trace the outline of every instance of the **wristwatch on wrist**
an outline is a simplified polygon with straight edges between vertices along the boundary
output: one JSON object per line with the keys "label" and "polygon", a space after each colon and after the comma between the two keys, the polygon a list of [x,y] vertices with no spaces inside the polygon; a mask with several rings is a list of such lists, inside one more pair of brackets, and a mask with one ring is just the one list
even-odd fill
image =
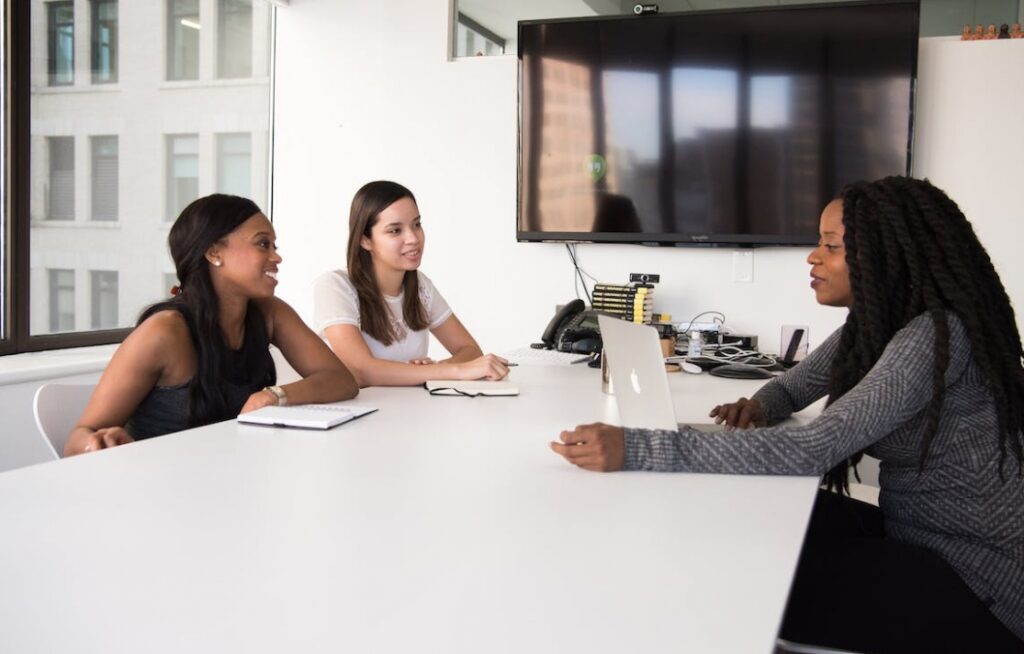
{"label": "wristwatch on wrist", "polygon": [[269,392],[276,397],[278,406],[287,406],[287,394],[281,386],[275,385],[266,387],[262,390]]}

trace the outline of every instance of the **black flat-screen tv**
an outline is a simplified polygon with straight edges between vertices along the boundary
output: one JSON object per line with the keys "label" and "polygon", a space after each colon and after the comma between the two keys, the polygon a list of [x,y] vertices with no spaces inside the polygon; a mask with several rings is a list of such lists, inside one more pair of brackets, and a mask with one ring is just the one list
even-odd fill
{"label": "black flat-screen tv", "polygon": [[804,245],[816,242],[820,210],[849,182],[910,172],[913,92],[915,88],[919,17],[919,3],[899,1],[797,6],[524,22],[519,23],[519,153],[517,239],[522,241],[610,242],[658,245]]}

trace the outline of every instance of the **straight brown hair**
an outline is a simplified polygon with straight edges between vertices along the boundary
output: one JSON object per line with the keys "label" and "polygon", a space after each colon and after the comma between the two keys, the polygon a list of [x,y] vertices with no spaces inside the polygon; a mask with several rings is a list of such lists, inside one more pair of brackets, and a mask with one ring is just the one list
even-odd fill
{"label": "straight brown hair", "polygon": [[[365,185],[356,192],[351,205],[349,223],[349,237],[347,255],[348,274],[357,292],[359,303],[360,329],[384,345],[389,345],[403,337],[398,328],[392,321],[392,314],[387,307],[376,277],[371,254],[360,245],[362,237],[370,238],[372,228],[377,222],[381,212],[398,200],[408,198],[415,202],[415,198],[410,190],[400,184],[389,181],[373,181]],[[428,328],[427,312],[419,296],[418,272],[406,271],[402,282],[403,294],[402,308],[405,322],[411,330],[418,331]]]}

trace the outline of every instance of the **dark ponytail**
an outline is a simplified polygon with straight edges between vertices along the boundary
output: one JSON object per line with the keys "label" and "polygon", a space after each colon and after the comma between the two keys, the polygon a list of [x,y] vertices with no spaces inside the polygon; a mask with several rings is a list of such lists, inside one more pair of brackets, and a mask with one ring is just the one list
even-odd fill
{"label": "dark ponytail", "polygon": [[[249,302],[246,314],[244,348],[241,354],[244,370],[233,369],[227,364],[228,347],[219,323],[219,301],[212,284],[206,252],[247,220],[261,211],[252,200],[230,195],[215,194],[195,200],[184,209],[171,228],[168,238],[170,253],[175,265],[180,289],[177,295],[169,300],[152,305],[143,311],[138,320],[138,325],[155,313],[166,310],[177,310],[186,322],[197,356],[196,371],[189,384],[189,424],[195,426],[235,417],[228,406],[224,381],[249,379],[258,362],[266,355],[268,340],[264,319],[256,304]],[[267,381],[273,385],[275,375],[271,367]]]}

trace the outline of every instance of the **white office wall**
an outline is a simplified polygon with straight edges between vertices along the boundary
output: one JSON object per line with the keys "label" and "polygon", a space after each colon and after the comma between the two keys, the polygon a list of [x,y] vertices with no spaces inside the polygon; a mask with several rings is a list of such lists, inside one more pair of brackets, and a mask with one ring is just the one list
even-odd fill
{"label": "white office wall", "polygon": [[1024,87],[1021,83],[1024,67],[1024,39],[974,42],[961,42],[955,37],[924,39],[919,49],[919,76],[914,175],[927,178],[951,195],[972,222],[981,241],[986,247],[1015,306],[1019,330],[1024,324],[1024,259],[1021,255],[1021,244],[1024,240]]}
{"label": "white office wall", "polygon": [[[448,0],[403,0],[385,4],[302,0],[278,11],[274,218],[284,258],[279,293],[307,318],[311,315],[310,281],[323,270],[344,266],[348,207],[354,191],[366,181],[388,177],[409,186],[418,198],[428,238],[423,267],[486,350],[499,351],[535,342],[556,306],[575,296],[571,267],[563,245],[515,242],[516,204],[516,58],[511,56],[446,61]],[[625,282],[630,271],[662,274],[654,305],[680,321],[711,308],[725,313],[733,329],[758,334],[768,351],[777,348],[781,324],[809,324],[813,345],[842,322],[842,311],[818,308],[810,291],[805,249],[761,249],[754,252],[754,283],[732,283],[732,250],[652,248],[614,245],[583,245],[578,248],[583,266],[602,281]]]}
{"label": "white office wall", "polygon": [[[354,191],[367,180],[390,177],[416,192],[428,235],[423,271],[430,275],[486,350],[501,351],[535,341],[556,305],[574,296],[572,268],[561,244],[516,244],[516,58],[511,56],[446,61],[448,0],[398,0],[385,6],[326,0],[303,0],[279,11],[276,108],[275,221],[285,258],[279,294],[311,317],[310,281],[323,270],[344,266],[348,204]],[[976,224],[1014,298],[1022,298],[1022,264],[1012,251],[1020,236],[1020,199],[1023,90],[1010,84],[1024,63],[1024,41],[961,43],[953,38],[922,40],[915,171],[948,190]],[[809,325],[812,347],[843,322],[843,311],[816,306],[810,291],[804,249],[770,248],[754,250],[754,282],[732,282],[732,249],[654,248],[614,245],[580,245],[582,266],[602,281],[625,282],[630,271],[662,274],[654,304],[680,322],[704,310],[723,311],[734,330],[757,334],[765,351],[777,350],[781,324]]]}

